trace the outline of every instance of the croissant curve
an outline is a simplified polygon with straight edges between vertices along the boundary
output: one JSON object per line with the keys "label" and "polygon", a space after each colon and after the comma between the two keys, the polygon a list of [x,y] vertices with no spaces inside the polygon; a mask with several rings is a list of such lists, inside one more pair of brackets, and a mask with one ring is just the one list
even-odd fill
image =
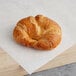
{"label": "croissant curve", "polygon": [[54,21],[42,15],[38,15],[34,17],[32,16],[31,16],[24,18],[19,21],[18,22],[16,25],[16,26],[13,31],[13,37],[16,42],[28,47],[32,47],[38,49],[47,50],[52,49],[56,47],[57,47],[61,40],[62,34],[60,26]]}

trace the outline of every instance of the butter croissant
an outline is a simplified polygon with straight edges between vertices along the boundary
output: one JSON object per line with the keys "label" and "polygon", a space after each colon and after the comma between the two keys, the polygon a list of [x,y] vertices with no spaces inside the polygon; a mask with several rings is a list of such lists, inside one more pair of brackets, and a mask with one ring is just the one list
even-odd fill
{"label": "butter croissant", "polygon": [[42,15],[38,15],[34,17],[32,16],[27,17],[22,19],[17,23],[15,29],[14,27],[13,35],[14,39],[16,42],[28,47],[32,47],[38,49],[47,50],[55,48],[59,43],[60,43],[62,34],[60,26],[55,22],[52,20]]}

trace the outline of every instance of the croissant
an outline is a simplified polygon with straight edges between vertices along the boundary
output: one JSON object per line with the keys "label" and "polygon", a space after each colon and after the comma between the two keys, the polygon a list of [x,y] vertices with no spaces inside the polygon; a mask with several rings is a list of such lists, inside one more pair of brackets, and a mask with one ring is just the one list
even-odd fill
{"label": "croissant", "polygon": [[50,19],[42,15],[38,15],[34,17],[32,16],[27,17],[20,20],[16,25],[16,26],[13,31],[13,37],[16,42],[25,46],[30,47],[37,49],[46,50],[53,49],[58,46],[58,45],[60,42],[62,37],[62,33],[61,28],[57,23]]}

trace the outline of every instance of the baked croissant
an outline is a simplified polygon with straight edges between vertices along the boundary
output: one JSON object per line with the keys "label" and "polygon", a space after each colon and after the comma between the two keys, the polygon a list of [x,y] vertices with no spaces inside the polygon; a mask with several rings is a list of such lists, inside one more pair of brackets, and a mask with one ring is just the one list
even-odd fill
{"label": "baked croissant", "polygon": [[23,45],[28,47],[32,47],[38,49],[47,50],[55,48],[59,43],[60,43],[62,34],[60,26],[55,22],[52,20],[42,15],[38,15],[34,17],[32,16],[30,16],[26,18],[21,19],[16,25],[15,29],[14,27],[13,36],[15,41]]}

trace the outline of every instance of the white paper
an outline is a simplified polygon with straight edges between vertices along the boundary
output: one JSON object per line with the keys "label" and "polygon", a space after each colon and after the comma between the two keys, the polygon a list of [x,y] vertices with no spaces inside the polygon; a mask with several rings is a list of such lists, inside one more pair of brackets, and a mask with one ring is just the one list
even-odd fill
{"label": "white paper", "polygon": [[[76,25],[76,0],[0,0],[0,47],[4,49],[7,53],[15,59],[30,75],[32,73],[43,65],[50,61],[51,60],[64,51],[70,47],[74,44],[74,39],[76,39],[76,35],[74,35],[74,32],[75,30],[71,29],[72,25],[74,29],[76,28],[74,28]],[[19,19],[29,16],[33,15],[31,16],[34,16],[38,14],[42,14],[56,21],[61,26],[63,35],[62,36],[62,40],[58,47],[54,49],[51,51],[40,51],[30,48],[25,47],[15,43],[15,41],[13,39],[12,35],[13,29],[18,20],[21,20]],[[72,30],[72,34],[71,32]]]}

